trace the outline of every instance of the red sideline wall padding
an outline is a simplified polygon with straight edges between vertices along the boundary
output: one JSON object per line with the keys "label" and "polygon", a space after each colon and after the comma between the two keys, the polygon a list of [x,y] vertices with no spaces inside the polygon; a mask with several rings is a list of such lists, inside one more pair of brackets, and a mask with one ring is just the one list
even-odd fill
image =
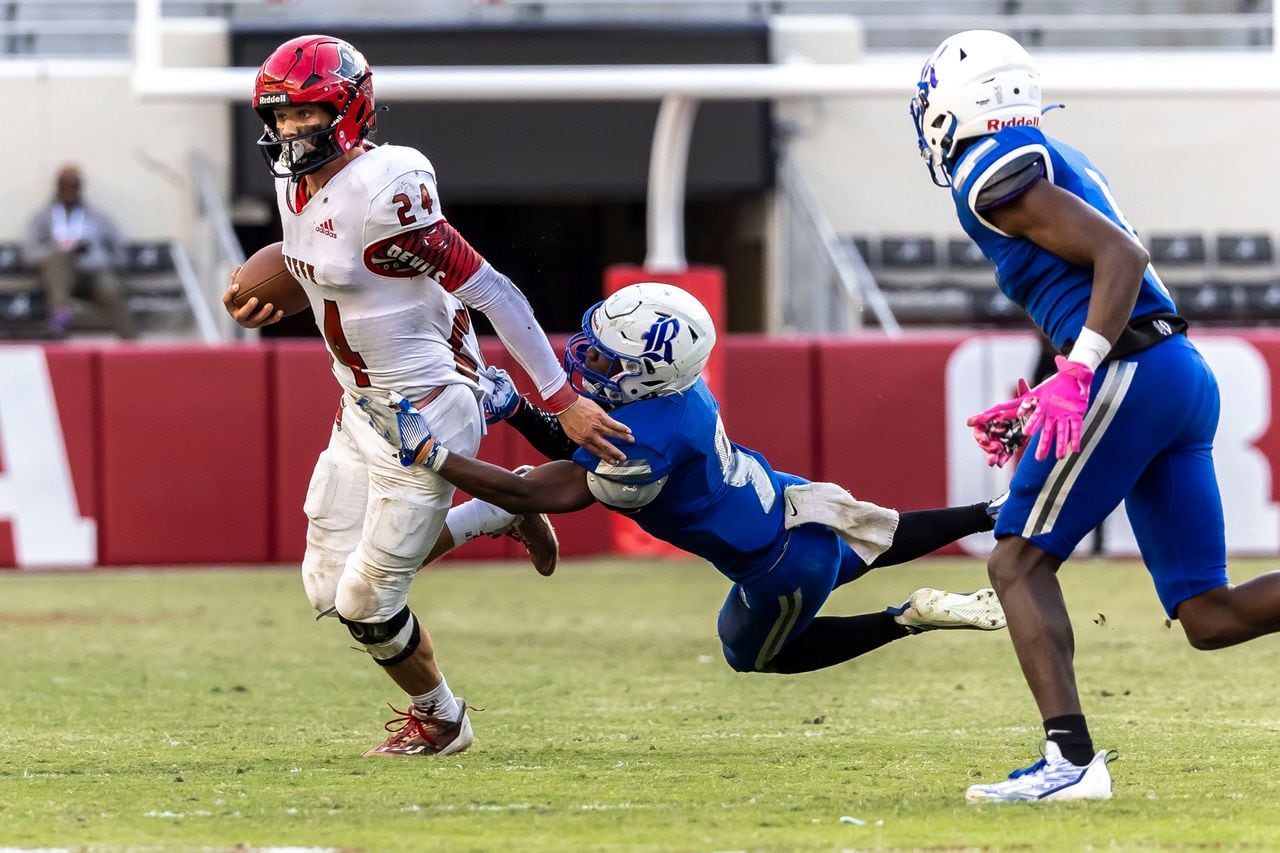
{"label": "red sideline wall padding", "polygon": [[333,376],[327,351],[321,341],[290,341],[273,344],[268,350],[268,372],[271,397],[270,414],[271,457],[274,493],[271,560],[278,562],[300,562],[304,553],[307,522],[302,507],[317,457],[327,446],[341,396],[341,390]]}
{"label": "red sideline wall padding", "polygon": [[100,355],[103,408],[98,422],[102,437],[101,465],[103,518],[99,527],[99,560],[106,565],[162,563],[255,563],[270,560],[270,519],[274,517],[269,471],[272,444],[268,427],[267,349],[262,347],[228,348],[124,348],[103,350]]}
{"label": "red sideline wall padding", "polygon": [[906,510],[945,506],[946,497],[945,365],[957,342],[953,339],[890,342],[878,341],[844,341],[826,340],[817,348],[814,390],[818,424],[814,436],[821,453],[814,476],[846,486],[853,494],[879,504]]}
{"label": "red sideline wall padding", "polygon": [[[305,525],[301,507],[315,458],[324,447],[340,393],[318,341],[222,347],[158,347],[48,348],[42,358],[13,360],[50,376],[79,514],[97,523],[97,561],[103,565],[296,562],[303,552]],[[971,486],[998,485],[952,417],[958,400],[977,408],[990,397],[981,349],[991,341],[956,334],[898,340],[785,340],[725,336],[721,341],[725,372],[720,395],[727,431],[736,442],[764,452],[779,470],[840,483],[861,497],[905,510],[944,505],[958,488],[973,500],[990,495]],[[1217,371],[1225,405],[1215,455],[1228,504],[1228,547],[1266,554],[1280,549],[1280,453],[1280,334],[1269,332],[1195,335]],[[598,507],[556,520],[566,556],[609,552],[609,513]],[[483,444],[482,456],[505,467],[540,459],[509,426],[497,425]],[[17,514],[0,518],[0,566],[17,562],[15,543],[27,543]],[[456,557],[516,557],[520,551],[508,540],[485,540],[466,545]],[[0,479],[11,474],[23,450],[17,437],[0,433]],[[484,343],[489,361],[507,368],[527,392],[527,379],[495,340]],[[30,413],[30,401],[3,398],[0,406],[19,406],[12,413]],[[999,363],[1000,384],[1024,366]],[[33,486],[10,479],[3,484],[16,494]]]}
{"label": "red sideline wall padding", "polygon": [[764,453],[775,469],[810,479],[817,477],[820,455],[815,436],[815,399],[811,380],[816,356],[814,343],[803,339],[783,339],[743,335],[723,339],[719,344],[723,349],[724,374],[723,391],[718,395],[722,408],[722,418],[729,438],[738,444]]}

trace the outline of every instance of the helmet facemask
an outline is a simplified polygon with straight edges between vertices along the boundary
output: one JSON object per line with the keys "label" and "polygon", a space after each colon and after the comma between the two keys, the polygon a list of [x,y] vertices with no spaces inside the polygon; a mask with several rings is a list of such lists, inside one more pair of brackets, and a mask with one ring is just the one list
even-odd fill
{"label": "helmet facemask", "polygon": [[[653,397],[685,392],[698,381],[716,340],[715,328],[705,307],[688,292],[672,285],[648,281],[623,288],[585,312],[581,331],[567,343],[564,362],[572,387],[580,394],[607,405],[615,406]],[[591,354],[609,362],[603,369]]]}
{"label": "helmet facemask", "polygon": [[[581,331],[571,337],[566,346],[564,364],[570,385],[579,394],[606,406],[613,407],[629,401],[621,385],[624,379],[643,376],[644,370],[643,364],[611,349],[602,342],[592,329],[592,316],[604,303],[600,302],[593,306],[584,314]],[[606,372],[598,372],[587,365],[592,349],[610,361]]]}
{"label": "helmet facemask", "polygon": [[287,139],[280,137],[272,107],[265,107],[258,110],[264,121],[264,131],[257,143],[274,177],[299,177],[313,172],[341,156],[343,152],[338,146],[334,137],[339,118],[327,106],[322,110],[331,118],[310,130]]}
{"label": "helmet facemask", "polygon": [[942,157],[937,157],[926,138],[926,129],[924,125],[929,108],[928,83],[922,82],[918,84],[919,91],[910,103],[910,110],[917,133],[920,154],[927,164],[934,184],[941,187],[951,187],[949,172],[949,161],[954,154],[956,143],[954,137],[957,121],[953,113],[938,114],[930,122],[930,131],[943,133],[938,147],[944,152]]}
{"label": "helmet facemask", "polygon": [[[358,146],[374,130],[376,113],[372,84],[372,73],[365,58],[349,44],[331,36],[300,36],[278,47],[263,64],[255,82],[253,106],[264,122],[264,131],[257,143],[274,177],[298,177],[315,172]],[[313,106],[328,115],[329,123],[288,139],[281,138],[274,111],[285,106]]]}

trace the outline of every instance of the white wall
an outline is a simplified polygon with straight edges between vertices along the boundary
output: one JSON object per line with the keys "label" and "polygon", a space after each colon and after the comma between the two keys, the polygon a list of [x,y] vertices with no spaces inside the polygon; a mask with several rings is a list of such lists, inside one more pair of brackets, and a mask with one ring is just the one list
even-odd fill
{"label": "white wall", "polygon": [[[1067,109],[1049,112],[1042,127],[1047,133],[1085,152],[1109,179],[1126,216],[1141,231],[1241,229],[1280,232],[1280,173],[1273,164],[1280,147],[1280,88],[1261,94],[1210,95],[1054,93],[1054,71],[1062,81],[1079,74],[1079,63],[1050,56],[1041,58],[1045,102],[1066,101]],[[879,79],[901,79],[901,90],[826,101],[781,103],[777,114],[796,128],[791,149],[819,201],[840,233],[960,233],[948,192],[934,187],[918,152],[908,107],[923,57],[864,57]],[[830,27],[787,26],[773,31],[775,58],[805,56],[817,62],[850,62],[859,59],[861,34],[853,23],[841,35]],[[1099,55],[1093,61],[1107,64],[1123,75],[1124,60]],[[832,46],[849,45],[843,55]]]}
{"label": "white wall", "polygon": [[[86,200],[110,212],[130,239],[176,237],[188,241],[193,218],[189,158],[192,151],[202,151],[224,175],[228,173],[230,149],[230,110],[216,103],[140,103],[132,97],[129,63],[110,61],[13,60],[0,63],[0,82],[6,94],[15,158],[0,178],[0,240],[18,240],[33,209],[51,198],[55,173],[64,162],[80,163],[84,175]],[[227,42],[224,30],[214,22],[203,22],[167,36],[165,60],[189,65],[226,64]]]}
{"label": "white wall", "polygon": [[[1042,129],[1084,152],[1101,168],[1130,221],[1142,232],[1183,229],[1280,231],[1280,173],[1273,164],[1280,141],[1280,97],[1094,96],[1072,96],[1068,108],[1047,114]],[[910,80],[902,95],[831,103],[819,112],[809,108],[793,150],[820,202],[841,233],[960,231],[948,192],[934,187],[917,151],[914,131],[907,112]],[[805,107],[791,106],[786,110],[806,112]]]}

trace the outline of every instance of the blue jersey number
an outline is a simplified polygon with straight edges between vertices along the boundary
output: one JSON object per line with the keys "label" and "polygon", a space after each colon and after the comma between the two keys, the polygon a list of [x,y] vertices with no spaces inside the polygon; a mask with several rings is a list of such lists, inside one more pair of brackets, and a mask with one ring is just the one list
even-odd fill
{"label": "blue jersey number", "polygon": [[715,446],[724,482],[730,487],[752,486],[763,510],[766,514],[770,512],[776,500],[776,492],[768,476],[757,459],[751,455],[742,453],[729,441],[721,419],[717,415],[715,439]]}

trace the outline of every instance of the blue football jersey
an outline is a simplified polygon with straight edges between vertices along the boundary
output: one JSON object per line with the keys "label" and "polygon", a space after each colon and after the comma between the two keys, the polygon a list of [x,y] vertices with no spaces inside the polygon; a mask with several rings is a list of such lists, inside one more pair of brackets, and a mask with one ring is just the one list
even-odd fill
{"label": "blue football jersey", "polygon": [[611,412],[611,416],[631,428],[635,443],[616,442],[629,458],[623,463],[604,462],[583,448],[575,453],[574,462],[604,478],[639,485],[669,478],[651,503],[627,513],[647,533],[708,561],[735,580],[775,561],[786,539],[783,526],[782,489],[777,475],[762,455],[729,441],[721,421],[718,402],[701,379],[687,391],[628,403]]}
{"label": "blue football jersey", "polygon": [[[1032,152],[1040,154],[1048,181],[1075,195],[1137,239],[1137,235],[1118,209],[1104,176],[1083,154],[1029,126],[1007,127],[969,147],[952,169],[952,194],[962,227],[995,266],[1000,291],[1024,309],[1058,349],[1077,337],[1085,320],[1092,287],[1092,269],[1073,264],[1026,239],[1012,237],[998,230],[976,207],[979,194],[1003,167]],[[1148,265],[1131,318],[1176,310],[1173,301],[1154,269]]]}

